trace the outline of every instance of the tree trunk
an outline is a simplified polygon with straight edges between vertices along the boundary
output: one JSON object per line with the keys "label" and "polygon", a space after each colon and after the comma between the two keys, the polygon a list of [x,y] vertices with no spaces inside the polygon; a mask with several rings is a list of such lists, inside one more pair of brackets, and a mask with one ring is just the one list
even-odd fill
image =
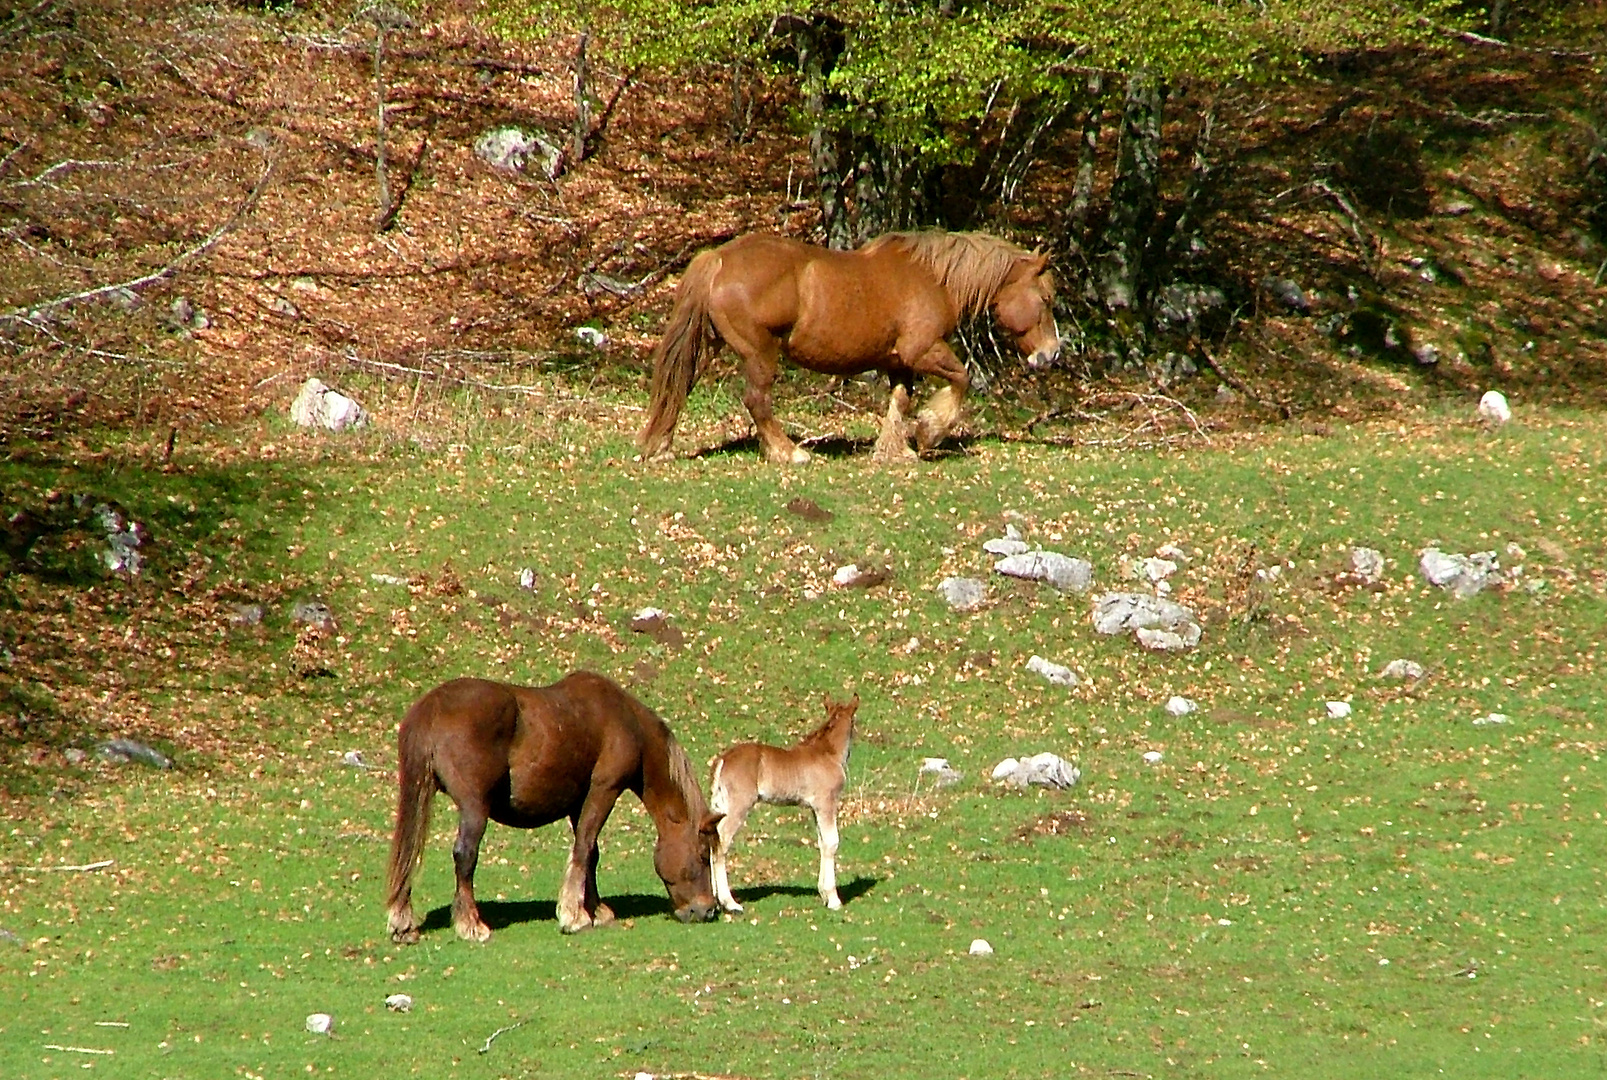
{"label": "tree trunk", "polygon": [[386,158],[386,92],[383,76],[383,55],[386,29],[383,25],[377,25],[374,50],[374,74],[376,90],[376,169],[378,204],[375,227],[380,231],[384,231],[391,217],[392,201],[388,180]]}
{"label": "tree trunk", "polygon": [[1137,306],[1142,279],[1144,253],[1154,226],[1159,200],[1159,162],[1164,92],[1161,82],[1152,71],[1140,70],[1131,74],[1126,91],[1118,166],[1111,193],[1111,211],[1105,228],[1104,251],[1099,272],[1099,290],[1106,307],[1113,309],[1131,309]]}
{"label": "tree trunk", "polygon": [[570,158],[576,165],[585,160],[592,119],[591,99],[589,93],[588,51],[589,33],[582,31],[578,40],[573,72],[573,97],[575,109],[575,118],[572,132]]}
{"label": "tree trunk", "polygon": [[827,76],[835,58],[828,50],[824,35],[818,26],[800,22],[794,29],[799,70],[803,78],[803,108],[810,121],[810,159],[816,180],[822,227],[828,247],[841,249],[850,245],[850,233],[845,192],[847,182],[836,137],[827,125]]}
{"label": "tree trunk", "polygon": [[1079,162],[1067,222],[1068,246],[1073,250],[1080,250],[1084,245],[1096,167],[1098,145],[1103,116],[1103,75],[1096,72],[1088,75],[1086,86],[1088,102],[1080,141]]}

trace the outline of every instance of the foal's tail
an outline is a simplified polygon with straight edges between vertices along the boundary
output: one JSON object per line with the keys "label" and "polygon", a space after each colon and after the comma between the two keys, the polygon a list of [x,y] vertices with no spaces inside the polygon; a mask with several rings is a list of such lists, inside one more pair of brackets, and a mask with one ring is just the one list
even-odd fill
{"label": "foal's tail", "polygon": [[695,257],[679,283],[668,324],[652,355],[651,401],[647,421],[638,439],[643,458],[652,457],[668,445],[682,407],[694,384],[703,360],[715,351],[720,339],[709,315],[711,283],[723,264],[719,252],[709,251]]}
{"label": "foal's tail", "polygon": [[433,797],[438,789],[434,766],[434,747],[426,717],[422,712],[431,700],[427,697],[415,704],[404,719],[399,733],[399,793],[389,866],[387,910],[394,913],[409,904],[412,878],[420,863],[429,825]]}

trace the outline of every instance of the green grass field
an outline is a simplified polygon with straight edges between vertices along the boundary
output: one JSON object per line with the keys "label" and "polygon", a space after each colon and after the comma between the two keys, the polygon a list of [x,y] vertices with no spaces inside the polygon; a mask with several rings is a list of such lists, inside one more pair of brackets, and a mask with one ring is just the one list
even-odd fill
{"label": "green grass field", "polygon": [[[430,439],[310,437],[277,425],[178,454],[169,468],[133,443],[12,457],[0,470],[8,500],[26,506],[55,491],[118,499],[157,536],[140,580],[109,579],[84,550],[43,546],[0,586],[7,645],[0,888],[0,1073],[7,1077],[602,1077],[648,1073],[689,1077],[1573,1077],[1607,1072],[1607,937],[1603,648],[1607,627],[1607,419],[1534,407],[1495,433],[1432,410],[1401,422],[1228,434],[1164,449],[1091,449],[983,439],[936,460],[884,470],[858,445],[782,471],[741,445],[647,466],[631,461],[630,419],[481,419]],[[626,795],[604,832],[600,887],[624,922],[565,938],[553,913],[568,831],[489,830],[477,882],[493,941],[460,943],[449,928],[451,806],[440,799],[415,901],[430,916],[421,946],[392,946],[382,905],[398,719],[412,698],[457,674],[544,684],[579,666],[612,675],[662,714],[698,763],[737,739],[791,740],[822,720],[824,694],[862,695],[838,868],[846,907],[828,913],[814,893],[813,831],[801,810],[760,808],[739,840],[731,874],[746,914],[701,927],[677,924],[651,865],[651,819]],[[1190,555],[1171,585],[1206,628],[1193,652],[1164,656],[1092,631],[1091,600],[1166,542]],[[998,577],[981,545],[1013,523],[1029,541],[1093,563],[1096,588],[1082,596]],[[1424,582],[1416,563],[1426,547],[1497,553],[1519,582],[1460,601]],[[1069,791],[1006,790],[988,780],[995,761],[1047,749],[1078,764],[1083,781]],[[314,595],[330,603],[339,630],[315,648],[326,676],[298,675],[290,605]],[[124,733],[173,754],[172,772],[64,756]],[[974,613],[951,612],[934,587],[952,573],[986,580],[989,602]],[[1387,572],[1373,588],[1340,581],[1353,544],[1382,550]],[[646,605],[664,609],[685,640],[660,643],[628,627]],[[831,575],[846,562],[889,569],[884,585],[839,589]],[[1057,688],[1023,668],[1033,653],[1073,668],[1081,685]],[[965,777],[942,790],[917,771],[923,756],[946,756]],[[1397,656],[1429,669],[1412,685],[1376,677]],[[230,626],[230,603],[263,603],[262,626]],[[808,498],[834,516],[813,522],[786,507]],[[1162,707],[1176,693],[1202,706],[1179,718]],[[303,1030],[313,1012],[334,1016],[329,1037]],[[395,992],[413,996],[411,1013],[386,1011]],[[700,397],[693,420],[726,407]]]}

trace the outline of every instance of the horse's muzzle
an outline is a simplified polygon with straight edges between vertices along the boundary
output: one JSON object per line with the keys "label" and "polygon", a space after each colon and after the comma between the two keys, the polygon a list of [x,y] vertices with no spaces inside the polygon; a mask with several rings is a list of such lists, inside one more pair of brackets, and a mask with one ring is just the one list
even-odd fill
{"label": "horse's muzzle", "polygon": [[675,915],[682,922],[687,924],[710,921],[717,918],[719,908],[713,901],[709,903],[695,902],[675,910]]}
{"label": "horse's muzzle", "polygon": [[1036,350],[1028,360],[1028,367],[1032,369],[1040,369],[1052,367],[1060,357],[1061,349],[1058,340],[1052,347]]}

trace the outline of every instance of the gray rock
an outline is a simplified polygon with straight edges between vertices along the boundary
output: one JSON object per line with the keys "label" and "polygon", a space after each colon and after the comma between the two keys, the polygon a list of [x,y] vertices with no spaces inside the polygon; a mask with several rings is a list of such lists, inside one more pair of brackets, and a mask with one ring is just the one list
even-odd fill
{"label": "gray rock", "polygon": [[1491,390],[1486,392],[1481,398],[1477,410],[1478,416],[1486,422],[1498,425],[1508,422],[1512,416],[1508,401],[1500,391]]}
{"label": "gray rock", "polygon": [[1353,547],[1350,552],[1352,571],[1355,577],[1366,583],[1375,583],[1381,580],[1385,565],[1384,555],[1377,550],[1364,547]]}
{"label": "gray rock", "polygon": [[100,743],[96,749],[97,754],[105,760],[116,763],[138,763],[165,770],[172,768],[172,761],[162,753],[143,743],[131,739],[117,738]]}
{"label": "gray rock", "polygon": [[316,378],[309,378],[302,386],[290,408],[290,417],[293,423],[303,427],[318,427],[334,431],[366,426],[370,420],[365,409],[353,399],[330,388]]}
{"label": "gray rock", "polygon": [[986,589],[984,584],[976,579],[960,577],[949,577],[940,582],[937,588],[953,609],[961,611],[975,610],[982,605],[986,597]]}
{"label": "gray rock", "polygon": [[1064,789],[1075,785],[1080,779],[1080,770],[1053,753],[1046,751],[1025,759],[1006,758],[996,765],[992,773],[992,779],[1008,786],[1025,787],[1032,785]]}
{"label": "gray rock", "polygon": [[936,777],[938,787],[947,787],[959,782],[963,777],[963,773],[953,768],[946,758],[929,757],[924,759],[919,770],[920,775],[932,775]]}
{"label": "gray rock", "polygon": [[983,545],[984,552],[1003,557],[1018,555],[1030,551],[1030,546],[1022,539],[999,538],[986,541]]}
{"label": "gray rock", "polygon": [[1192,325],[1204,314],[1226,304],[1226,295],[1218,288],[1183,283],[1174,283],[1163,288],[1156,297],[1155,306],[1156,313],[1163,321],[1181,326]]}
{"label": "gray rock", "polygon": [[102,552],[102,560],[111,572],[138,576],[142,561],[141,548],[149,537],[140,524],[127,516],[120,508],[108,503],[99,503],[94,506],[91,512],[106,534],[108,548]]}
{"label": "gray rock", "polygon": [[1397,658],[1389,662],[1379,673],[1379,677],[1386,679],[1404,680],[1409,679],[1414,680],[1422,678],[1426,673],[1426,669],[1419,663],[1413,660]]}
{"label": "gray rock", "polygon": [[1439,362],[1440,356],[1438,348],[1431,343],[1424,342],[1418,345],[1412,350],[1415,359],[1420,366],[1434,366]]}
{"label": "gray rock", "polygon": [[265,617],[265,610],[262,604],[254,603],[237,603],[229,605],[229,621],[231,625],[244,627],[260,625]]}
{"label": "gray rock", "polygon": [[1030,580],[1042,580],[1062,591],[1085,591],[1092,584],[1092,566],[1084,560],[1066,556],[1055,552],[1039,550],[1006,556],[995,564],[994,571],[1005,575]]}
{"label": "gray rock", "polygon": [[1274,276],[1268,276],[1262,280],[1262,288],[1272,297],[1291,310],[1306,311],[1310,309],[1310,301],[1302,288],[1290,279]]}
{"label": "gray rock", "polygon": [[1109,635],[1131,629],[1144,647],[1166,651],[1191,648],[1197,645],[1201,636],[1201,628],[1195,615],[1187,608],[1173,601],[1141,593],[1107,593],[1096,601],[1092,615],[1092,621],[1097,632]]}
{"label": "gray rock", "polygon": [[1174,695],[1165,703],[1165,708],[1168,713],[1174,716],[1180,717],[1197,711],[1199,707],[1197,703],[1186,697]]}
{"label": "gray rock", "polygon": [[290,616],[292,622],[308,624],[327,631],[335,629],[335,621],[331,610],[325,602],[316,599],[299,602],[293,606]]}
{"label": "gray rock", "polygon": [[1027,670],[1040,675],[1052,684],[1065,687],[1076,687],[1080,682],[1075,673],[1065,666],[1051,662],[1040,656],[1032,655],[1025,666]]}
{"label": "gray rock", "polygon": [[1495,551],[1480,552],[1469,555],[1444,553],[1435,548],[1428,548],[1421,554],[1420,568],[1425,577],[1434,585],[1452,591],[1458,598],[1467,599],[1487,587],[1503,583],[1506,579],[1499,566]]}
{"label": "gray rock", "polygon": [[539,135],[526,132],[519,128],[510,126],[490,130],[481,134],[474,143],[474,153],[495,168],[512,172],[524,172],[533,158],[539,163],[541,173],[549,179],[555,178],[562,169],[563,152],[561,148]]}
{"label": "gray rock", "polygon": [[1174,574],[1178,568],[1177,563],[1159,556],[1146,558],[1142,564],[1143,574],[1152,582],[1157,583],[1165,580]]}

